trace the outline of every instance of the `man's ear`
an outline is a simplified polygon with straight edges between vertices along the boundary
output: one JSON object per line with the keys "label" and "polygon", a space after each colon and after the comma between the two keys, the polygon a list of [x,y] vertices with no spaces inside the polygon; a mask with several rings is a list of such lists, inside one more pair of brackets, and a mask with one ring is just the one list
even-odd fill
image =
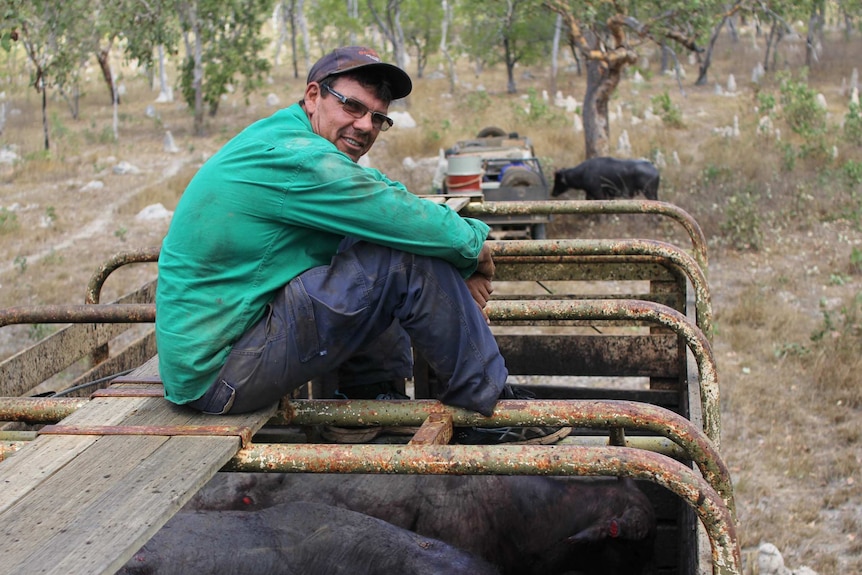
{"label": "man's ear", "polygon": [[319,84],[316,82],[312,82],[307,84],[303,100],[305,104],[305,109],[307,114],[312,115],[318,106],[321,98],[321,90]]}

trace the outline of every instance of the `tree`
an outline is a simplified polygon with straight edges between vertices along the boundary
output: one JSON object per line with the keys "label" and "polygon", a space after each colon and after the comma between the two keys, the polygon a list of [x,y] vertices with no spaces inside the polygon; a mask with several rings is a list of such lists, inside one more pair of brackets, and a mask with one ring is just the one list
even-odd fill
{"label": "tree", "polygon": [[484,0],[469,3],[463,8],[468,20],[468,32],[462,35],[466,51],[476,61],[478,73],[485,66],[503,61],[507,71],[507,92],[513,94],[517,92],[514,71],[517,64],[531,64],[541,60],[550,52],[554,31],[554,19],[543,10],[540,0]]}
{"label": "tree", "polygon": [[429,58],[439,47],[443,33],[444,7],[439,0],[408,0],[404,5],[404,36],[408,45],[412,46],[416,59],[416,74],[418,78],[422,78]]}
{"label": "tree", "polygon": [[194,132],[198,135],[203,135],[203,116],[206,108],[211,118],[216,115],[221,97],[228,92],[228,85],[239,77],[243,78],[243,88],[247,93],[262,82],[264,74],[270,70],[270,62],[261,57],[266,41],[260,30],[272,10],[272,0],[179,0],[175,2],[186,51],[182,66],[181,87],[184,100],[194,109]]}
{"label": "tree", "polygon": [[90,3],[85,0],[69,0],[61,3],[48,0],[8,0],[3,14],[4,28],[13,30],[33,67],[31,74],[32,85],[42,97],[42,119],[45,151],[50,149],[50,142],[47,112],[47,91],[53,87],[66,99],[74,118],[77,113],[77,97],[79,73],[86,59],[93,54],[93,37],[90,33],[91,12]]}
{"label": "tree", "polygon": [[407,58],[405,34],[401,23],[402,5],[405,0],[366,0],[373,19],[382,35],[388,40],[392,47],[394,54],[395,64],[403,69],[407,69]]}
{"label": "tree", "polygon": [[[545,6],[563,18],[573,50],[579,52],[587,65],[587,84],[583,107],[586,158],[609,154],[609,125],[608,102],[622,79],[624,69],[638,61],[638,47],[648,43],[659,47],[666,46],[676,58],[671,45],[697,52],[701,51],[696,42],[699,35],[710,29],[710,24],[719,12],[718,3],[689,0],[649,1],[627,4],[588,0],[578,3],[576,9],[562,0],[545,0]],[[640,15],[635,17],[630,11]]]}

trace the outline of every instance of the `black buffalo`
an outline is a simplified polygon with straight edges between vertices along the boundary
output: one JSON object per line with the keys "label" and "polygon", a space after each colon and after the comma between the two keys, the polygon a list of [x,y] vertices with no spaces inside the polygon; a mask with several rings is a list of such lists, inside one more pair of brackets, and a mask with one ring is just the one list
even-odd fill
{"label": "black buffalo", "polygon": [[552,196],[558,196],[570,189],[585,190],[587,200],[605,200],[619,198],[631,198],[637,193],[642,193],[647,199],[657,200],[660,181],[659,172],[655,165],[646,160],[619,159],[610,157],[596,157],[587,160],[572,168],[557,170],[555,174]]}
{"label": "black buffalo", "polygon": [[295,502],[278,505],[255,511],[180,511],[141,549],[118,571],[117,575],[390,575],[499,575],[497,569],[485,561],[441,541],[422,536],[361,513],[317,503]]}
{"label": "black buffalo", "polygon": [[187,504],[186,509],[259,509],[289,501],[313,501],[346,508],[373,516],[426,537],[442,540],[493,563],[506,575],[551,575],[574,572],[584,575],[642,575],[652,567],[656,518],[651,503],[632,480],[540,477],[536,476],[467,476],[220,473]]}

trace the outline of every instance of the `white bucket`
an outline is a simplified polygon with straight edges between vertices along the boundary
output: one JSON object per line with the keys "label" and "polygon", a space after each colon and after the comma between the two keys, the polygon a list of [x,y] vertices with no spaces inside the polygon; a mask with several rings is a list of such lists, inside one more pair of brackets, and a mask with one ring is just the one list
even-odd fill
{"label": "white bucket", "polygon": [[481,191],[481,186],[483,171],[480,157],[476,156],[455,156],[448,158],[447,177],[446,181],[448,193],[472,193]]}

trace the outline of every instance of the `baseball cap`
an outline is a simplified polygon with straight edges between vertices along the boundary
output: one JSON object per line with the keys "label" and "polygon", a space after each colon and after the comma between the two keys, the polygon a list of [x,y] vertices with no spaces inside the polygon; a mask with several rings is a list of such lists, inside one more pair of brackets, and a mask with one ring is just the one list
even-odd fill
{"label": "baseball cap", "polygon": [[363,68],[375,68],[380,70],[391,86],[393,100],[405,97],[412,91],[412,82],[407,73],[397,66],[383,62],[375,50],[360,46],[349,46],[336,49],[324,56],[314,64],[308,74],[307,83],[319,82],[328,77]]}

